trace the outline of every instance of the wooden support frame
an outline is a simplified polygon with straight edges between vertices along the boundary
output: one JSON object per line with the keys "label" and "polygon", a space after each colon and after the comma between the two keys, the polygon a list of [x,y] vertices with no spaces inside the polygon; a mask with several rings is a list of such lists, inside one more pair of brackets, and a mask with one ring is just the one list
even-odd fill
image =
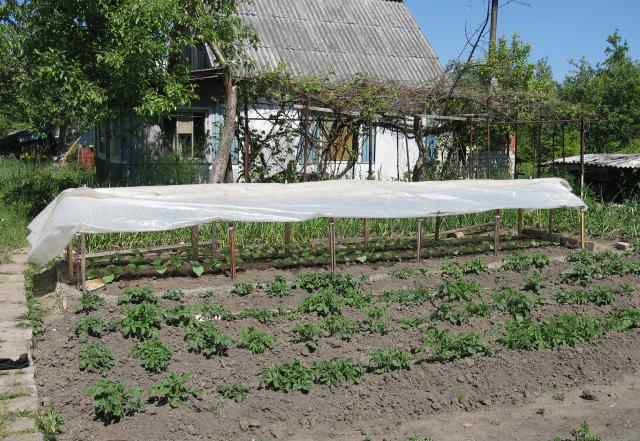
{"label": "wooden support frame", "polygon": [[336,260],[336,222],[334,218],[331,218],[329,222],[329,236],[330,262],[331,272],[333,275],[336,271],[336,265],[337,267]]}
{"label": "wooden support frame", "polygon": [[435,219],[435,223],[434,240],[439,241],[440,239],[440,232],[442,220],[442,219],[438,214]]}
{"label": "wooden support frame", "polygon": [[582,250],[586,249],[586,211],[582,209],[580,211],[580,235],[579,233],[580,241],[580,247]]}
{"label": "wooden support frame", "polygon": [[75,259],[73,247],[73,238],[72,238],[66,249],[67,276],[69,281],[73,282],[75,278],[74,269],[75,263]]}
{"label": "wooden support frame", "polygon": [[521,236],[524,230],[524,209],[518,209],[517,212],[517,236]]}
{"label": "wooden support frame", "polygon": [[369,234],[368,219],[364,218],[363,221],[362,228],[363,228],[362,232],[363,238],[364,247],[367,248],[368,246],[369,238]]}
{"label": "wooden support frame", "polygon": [[496,210],[495,215],[495,220],[494,243],[494,255],[498,257],[500,246],[500,234],[501,214],[501,210]]}
{"label": "wooden support frame", "polygon": [[231,279],[235,281],[237,273],[236,250],[236,229],[234,225],[228,226],[228,242],[230,263]]}
{"label": "wooden support frame", "polygon": [[86,290],[86,282],[87,278],[86,269],[86,237],[84,233],[80,233],[80,288],[83,292]]}
{"label": "wooden support frame", "polygon": [[199,258],[199,241],[200,229],[198,225],[196,225],[191,227],[191,255],[193,260],[198,260]]}
{"label": "wooden support frame", "polygon": [[553,235],[554,219],[554,211],[553,209],[549,209],[548,212],[548,230],[549,238],[551,239]]}
{"label": "wooden support frame", "polygon": [[218,253],[219,249],[219,245],[216,236],[216,224],[211,224],[211,241],[210,245],[211,249],[212,257],[215,257]]}
{"label": "wooden support frame", "polygon": [[285,249],[289,249],[291,244],[292,238],[292,226],[289,222],[284,224],[284,229],[283,238]]}
{"label": "wooden support frame", "polygon": [[416,259],[417,263],[421,263],[422,257],[421,258],[422,238],[422,220],[418,220],[417,222],[416,241],[417,242],[416,249]]}

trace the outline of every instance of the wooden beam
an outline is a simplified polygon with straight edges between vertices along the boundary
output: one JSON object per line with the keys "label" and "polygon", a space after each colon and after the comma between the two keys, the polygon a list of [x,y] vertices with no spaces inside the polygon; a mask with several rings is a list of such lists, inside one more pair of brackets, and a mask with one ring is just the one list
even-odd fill
{"label": "wooden beam", "polygon": [[74,280],[74,266],[75,264],[74,259],[73,242],[73,238],[72,238],[66,249],[66,260],[67,264],[68,280],[71,282],[75,281]]}
{"label": "wooden beam", "polygon": [[80,233],[80,287],[83,292],[86,288],[86,276],[87,278],[86,269],[86,238],[84,233]]}
{"label": "wooden beam", "polygon": [[553,235],[553,228],[554,214],[554,210],[550,209],[549,211],[548,209],[548,232],[550,239]]}
{"label": "wooden beam", "polygon": [[518,209],[517,212],[517,234],[518,236],[522,235],[522,233],[524,229],[524,210],[522,209]]}
{"label": "wooden beam", "polygon": [[368,219],[363,219],[363,231],[362,229],[363,237],[364,248],[368,247],[369,235],[368,223]]}
{"label": "wooden beam", "polygon": [[440,234],[441,222],[442,220],[440,216],[438,215],[435,220],[435,225],[434,240],[438,241],[439,239],[440,241]]}
{"label": "wooden beam", "polygon": [[581,210],[580,213],[580,248],[584,250],[586,247],[586,214],[585,210]]}
{"label": "wooden beam", "polygon": [[285,223],[284,226],[284,238],[283,236],[284,241],[285,249],[289,249],[291,243],[292,235],[292,227],[290,223]]}
{"label": "wooden beam", "polygon": [[494,252],[495,256],[498,256],[499,252],[500,244],[500,232],[501,214],[501,210],[496,210],[495,215],[495,221],[494,242]]}
{"label": "wooden beam", "polygon": [[237,268],[236,257],[236,247],[235,226],[231,225],[228,229],[228,241],[229,251],[230,265],[231,275],[232,281],[236,279]]}
{"label": "wooden beam", "polygon": [[191,255],[193,260],[198,260],[199,256],[199,226],[196,225],[191,227]]}
{"label": "wooden beam", "polygon": [[418,219],[417,224],[417,232],[416,239],[417,243],[416,250],[416,257],[417,263],[421,263],[421,258],[422,236],[422,221]]}
{"label": "wooden beam", "polygon": [[336,270],[336,222],[334,218],[331,218],[329,224],[329,239],[330,257],[331,261],[330,263],[332,275]]}

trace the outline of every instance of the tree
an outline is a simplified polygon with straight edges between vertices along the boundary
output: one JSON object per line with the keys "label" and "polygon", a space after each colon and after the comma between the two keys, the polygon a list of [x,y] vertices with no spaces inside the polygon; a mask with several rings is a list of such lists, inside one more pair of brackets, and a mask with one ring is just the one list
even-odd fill
{"label": "tree", "polygon": [[51,132],[53,128],[86,127],[134,111],[140,118],[152,118],[170,113],[183,106],[188,106],[195,96],[194,87],[190,77],[190,61],[185,52],[188,47],[201,47],[208,43],[215,44],[228,59],[237,62],[251,36],[238,17],[236,0],[114,0],[106,2],[99,0],[27,0],[12,3],[0,17],[0,24],[11,27],[15,32],[3,32],[0,47],[15,47],[16,67],[12,80],[15,84],[15,102],[30,125],[44,132]]}

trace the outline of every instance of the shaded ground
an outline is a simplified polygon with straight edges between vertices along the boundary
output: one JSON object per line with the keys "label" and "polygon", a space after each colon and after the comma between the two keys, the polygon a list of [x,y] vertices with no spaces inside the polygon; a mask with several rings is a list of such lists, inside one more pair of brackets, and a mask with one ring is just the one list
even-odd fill
{"label": "shaded ground", "polygon": [[[433,259],[419,266],[409,264],[386,267],[353,266],[347,270],[354,275],[365,274],[370,281],[364,288],[372,292],[379,305],[388,307],[387,335],[359,332],[349,341],[323,337],[312,354],[303,343],[291,343],[292,329],[296,323],[316,323],[320,320],[313,315],[282,317],[267,325],[252,319],[216,322],[224,334],[236,340],[241,329],[252,325],[276,337],[274,349],[258,356],[234,346],[226,356],[209,359],[186,351],[183,328],[163,326],[159,337],[174,350],[170,371],[193,373],[193,384],[202,390],[201,396],[177,409],[147,405],[146,412],[106,427],[93,419],[93,402],[83,392],[101,376],[78,371],[79,340],[72,332],[80,316],[72,313],[52,313],[46,324],[47,332],[36,353],[40,394],[66,417],[64,440],[262,440],[279,439],[302,440],[404,440],[413,434],[438,440],[497,439],[543,440],[567,433],[576,421],[586,418],[597,428],[606,428],[604,439],[625,439],[626,422],[640,416],[640,407],[634,411],[633,394],[627,393],[640,365],[640,332],[612,333],[588,345],[533,352],[509,351],[496,342],[509,316],[495,310],[486,318],[475,317],[462,326],[429,320],[436,308],[431,302],[415,305],[382,302],[383,292],[409,288],[435,289],[442,283],[441,260]],[[268,366],[298,358],[307,366],[316,361],[346,356],[366,365],[371,349],[392,347],[412,351],[421,346],[424,327],[431,325],[454,331],[476,331],[494,350],[493,356],[468,358],[448,363],[416,362],[409,369],[381,375],[365,374],[360,384],[333,388],[317,385],[308,394],[275,392],[262,387],[260,373]],[[246,297],[231,295],[229,279],[222,277],[126,281],[109,286],[102,293],[109,302],[102,316],[116,321],[122,317],[122,307],[116,306],[116,296],[127,286],[151,286],[160,294],[170,287],[186,289],[185,304],[218,303],[234,314],[248,308],[293,309],[309,295],[299,288],[285,298],[268,297],[263,288]],[[568,311],[601,316],[620,308],[640,308],[640,279],[633,275],[610,277],[593,285],[617,287],[626,282],[634,292],[617,295],[611,305],[558,305],[553,294],[563,287],[559,276],[568,266],[560,260],[567,250],[549,247],[541,252],[558,258],[541,271],[543,286],[533,318],[540,319]],[[101,339],[114,351],[118,362],[105,377],[148,389],[166,374],[148,374],[129,354],[135,342],[115,332]],[[493,269],[479,275],[466,275],[465,280],[481,284],[483,300],[491,304],[491,293],[504,286],[521,290],[531,274]],[[222,398],[215,392],[218,384],[243,383],[251,388],[247,399],[239,404]],[[241,274],[241,280],[267,283],[280,274],[293,282],[294,272],[264,271]],[[428,320],[423,328],[403,328],[399,320],[417,316]],[[584,388],[592,388],[600,400],[591,404],[575,397]],[[343,315],[360,322],[366,318],[362,310],[345,307]],[[621,414],[597,407],[616,403]],[[480,257],[489,266],[498,263],[493,256]],[[166,309],[179,303],[164,299],[159,304]],[[52,297],[47,299],[51,306],[58,301]],[[459,258],[456,262],[467,262],[472,258]],[[627,378],[620,386],[613,382]],[[637,430],[633,422],[627,430]],[[71,311],[77,300],[71,299]],[[543,415],[535,412],[544,407]]]}

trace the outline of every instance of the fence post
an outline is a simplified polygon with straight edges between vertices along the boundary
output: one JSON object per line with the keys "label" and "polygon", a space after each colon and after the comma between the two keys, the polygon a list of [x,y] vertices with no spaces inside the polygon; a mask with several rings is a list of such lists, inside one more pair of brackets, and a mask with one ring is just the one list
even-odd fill
{"label": "fence post", "polygon": [[584,209],[580,209],[580,247],[583,251],[586,247],[586,213]]}
{"label": "fence post", "polygon": [[211,227],[211,244],[212,258],[213,256],[214,258],[218,251],[218,242],[216,238],[216,224],[212,222]]}
{"label": "fence post", "polygon": [[86,241],[85,234],[81,232],[80,237],[80,287],[82,291],[86,291]]}
{"label": "fence post", "polygon": [[549,240],[552,240],[553,232],[553,214],[554,210],[553,209],[549,209],[551,210],[548,210],[548,230]]}
{"label": "fence post", "polygon": [[417,238],[416,236],[417,241],[416,254],[417,263],[421,263],[421,257],[422,235],[422,220],[418,220],[417,223]]}
{"label": "fence post", "polygon": [[368,223],[368,219],[363,219],[363,237],[364,247],[367,248],[368,246],[369,236]]}
{"label": "fence post", "polygon": [[495,213],[495,220],[494,243],[494,252],[495,256],[498,256],[499,252],[500,242],[500,234],[501,214],[501,210],[497,209]]}
{"label": "fence post", "polygon": [[194,260],[198,260],[199,254],[199,226],[196,225],[191,227],[191,244],[192,250],[191,248],[192,259]]}
{"label": "fence post", "polygon": [[285,249],[289,249],[291,242],[292,232],[292,228],[290,223],[285,223],[284,226],[284,241]]}
{"label": "fence post", "polygon": [[74,263],[73,241],[73,235],[70,242],[67,246],[66,251],[66,253],[67,269],[69,281],[72,282],[74,281],[74,269],[75,261]]}
{"label": "fence post", "polygon": [[524,210],[522,209],[518,209],[517,212],[517,236],[521,236],[524,229]]}
{"label": "fence post", "polygon": [[440,215],[436,216],[435,225],[435,230],[434,237],[435,241],[439,241],[440,239],[441,219]]}
{"label": "fence post", "polygon": [[330,218],[329,227],[330,244],[329,244],[331,260],[330,267],[331,265],[331,274],[335,273],[336,269],[336,223],[334,218]]}
{"label": "fence post", "polygon": [[236,280],[236,274],[237,270],[236,261],[235,237],[235,226],[231,225],[228,229],[228,238],[229,252],[231,272],[231,276],[232,280]]}

